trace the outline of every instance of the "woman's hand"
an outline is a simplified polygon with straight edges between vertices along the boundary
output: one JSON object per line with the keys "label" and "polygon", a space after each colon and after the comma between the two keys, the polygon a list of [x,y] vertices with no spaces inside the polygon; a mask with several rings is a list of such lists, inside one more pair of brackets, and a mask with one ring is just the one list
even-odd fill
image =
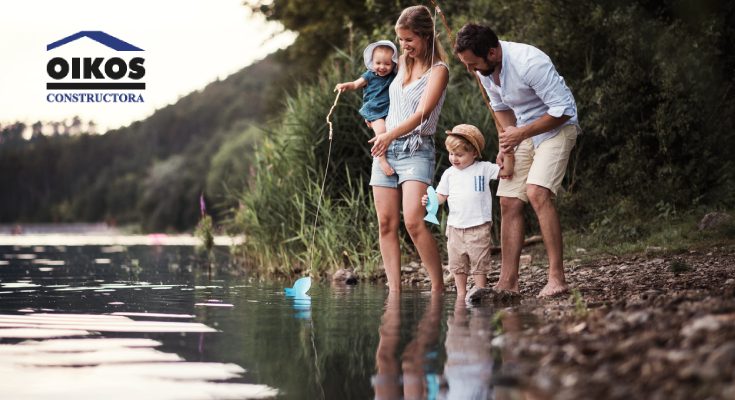
{"label": "woman's hand", "polygon": [[384,155],[388,147],[393,140],[387,132],[386,133],[380,134],[369,140],[368,142],[373,144],[371,151],[371,155],[374,157],[380,157]]}
{"label": "woman's hand", "polygon": [[421,199],[421,203],[424,207],[425,206],[428,204],[428,195],[426,194],[424,194]]}

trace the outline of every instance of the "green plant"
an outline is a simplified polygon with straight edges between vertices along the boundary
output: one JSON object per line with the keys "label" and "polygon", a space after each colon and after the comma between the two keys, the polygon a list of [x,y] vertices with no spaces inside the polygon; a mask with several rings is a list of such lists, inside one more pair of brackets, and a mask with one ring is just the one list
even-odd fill
{"label": "green plant", "polygon": [[575,316],[579,318],[583,318],[587,316],[589,312],[588,307],[584,299],[579,290],[575,288],[571,291],[570,300],[574,305],[574,312]]}
{"label": "green plant", "polygon": [[211,252],[214,245],[213,227],[212,220],[211,216],[205,214],[200,220],[198,224],[195,229],[195,236],[201,240],[201,245],[199,246],[208,252]]}
{"label": "green plant", "polygon": [[673,259],[669,265],[669,270],[675,274],[678,274],[689,271],[690,268],[686,262],[686,261],[678,259]]}
{"label": "green plant", "polygon": [[491,321],[491,325],[495,334],[499,335],[503,333],[503,326],[502,322],[503,320],[506,316],[506,312],[502,310],[497,310],[493,315]]}

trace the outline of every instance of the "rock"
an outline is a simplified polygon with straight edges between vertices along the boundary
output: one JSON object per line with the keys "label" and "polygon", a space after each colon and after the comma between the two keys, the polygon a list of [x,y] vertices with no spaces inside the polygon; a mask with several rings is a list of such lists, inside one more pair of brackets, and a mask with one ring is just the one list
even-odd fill
{"label": "rock", "polygon": [[730,214],[719,212],[712,212],[707,214],[706,214],[698,224],[698,229],[701,231],[708,231],[716,229],[732,220],[732,216]]}
{"label": "rock", "polygon": [[658,246],[647,246],[645,250],[645,253],[648,254],[664,252],[666,249],[666,248]]}
{"label": "rock", "polygon": [[520,266],[528,266],[532,264],[533,259],[532,255],[528,254],[525,254],[520,256],[520,261],[519,259]]}
{"label": "rock", "polygon": [[504,290],[497,290],[490,288],[485,288],[473,287],[467,294],[464,301],[468,304],[475,304],[480,303],[486,300],[493,302],[507,302],[520,299],[521,297],[520,293]]}
{"label": "rock", "polygon": [[721,324],[718,318],[713,315],[708,315],[697,319],[682,328],[681,333],[683,336],[688,337],[693,335],[701,330],[711,331],[715,331],[720,328]]}
{"label": "rock", "polygon": [[722,345],[713,351],[708,357],[703,367],[700,372],[702,376],[708,379],[716,379],[720,377],[727,377],[730,373],[735,365],[735,343],[731,342]]}
{"label": "rock", "polygon": [[351,271],[346,269],[338,269],[332,276],[332,281],[336,283],[344,283],[349,285],[353,285],[357,284],[358,279],[356,275]]}
{"label": "rock", "polygon": [[643,324],[647,323],[650,318],[650,313],[646,311],[636,311],[638,312],[633,312],[625,316],[625,321],[629,324],[633,326],[643,325]]}

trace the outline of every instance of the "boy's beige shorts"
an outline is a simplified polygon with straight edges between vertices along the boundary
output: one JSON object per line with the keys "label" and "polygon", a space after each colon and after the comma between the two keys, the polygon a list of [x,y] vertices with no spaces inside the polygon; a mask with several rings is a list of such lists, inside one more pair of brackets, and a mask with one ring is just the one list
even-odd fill
{"label": "boy's beige shorts", "polygon": [[515,164],[512,179],[501,179],[497,191],[497,196],[518,198],[527,203],[526,184],[533,184],[547,188],[555,195],[560,187],[564,176],[571,152],[575,144],[579,129],[578,125],[567,125],[562,127],[557,135],[544,141],[535,150],[531,138],[523,141],[515,151]]}
{"label": "boy's beige shorts", "polygon": [[487,222],[483,224],[468,228],[456,228],[449,226],[447,228],[447,245],[450,271],[454,274],[485,274],[490,271],[491,263],[491,249],[492,243],[491,230],[492,222]]}

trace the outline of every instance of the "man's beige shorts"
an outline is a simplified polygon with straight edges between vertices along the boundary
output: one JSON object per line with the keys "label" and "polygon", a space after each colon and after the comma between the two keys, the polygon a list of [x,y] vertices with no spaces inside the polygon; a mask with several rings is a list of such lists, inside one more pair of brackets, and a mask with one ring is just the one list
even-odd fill
{"label": "man's beige shorts", "polygon": [[562,127],[557,135],[541,143],[538,148],[534,148],[532,139],[526,139],[518,147],[515,152],[515,164],[512,179],[500,179],[496,196],[518,198],[525,202],[529,202],[526,191],[527,184],[532,184],[548,188],[555,196],[560,187],[564,176],[571,152],[576,142],[579,127],[575,125],[567,125]]}
{"label": "man's beige shorts", "polygon": [[454,274],[486,274],[490,271],[491,263],[491,247],[492,243],[491,230],[492,222],[487,222],[481,225],[464,229],[447,226],[447,245],[450,271]]}

